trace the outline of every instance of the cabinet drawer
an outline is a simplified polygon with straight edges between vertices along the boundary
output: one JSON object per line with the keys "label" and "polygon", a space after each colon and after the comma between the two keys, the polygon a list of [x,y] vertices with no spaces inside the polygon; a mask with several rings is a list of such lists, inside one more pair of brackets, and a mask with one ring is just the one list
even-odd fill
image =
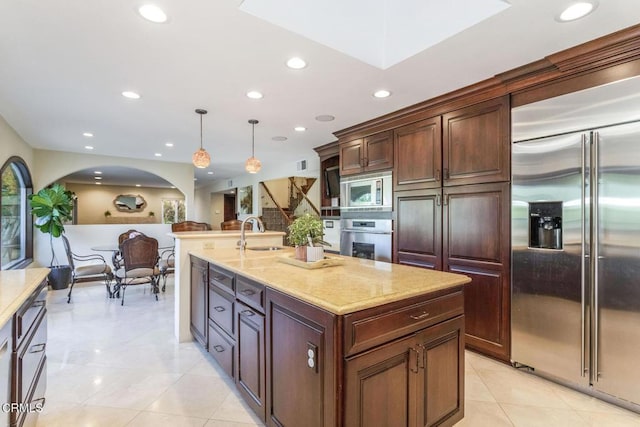
{"label": "cabinet drawer", "polygon": [[18,348],[16,355],[16,379],[17,401],[25,401],[40,369],[41,363],[45,356],[47,337],[47,321],[46,312],[36,321],[37,324],[33,334],[26,338],[23,345]]}
{"label": "cabinet drawer", "polygon": [[220,327],[230,336],[234,336],[234,316],[235,298],[215,286],[209,285],[209,318],[215,322]]}
{"label": "cabinet drawer", "polygon": [[244,302],[251,307],[263,313],[264,313],[264,300],[265,286],[259,283],[240,276],[238,276],[236,280],[236,295],[238,299]]}
{"label": "cabinet drawer", "polygon": [[33,325],[34,321],[45,307],[46,303],[47,288],[43,283],[25,302],[16,313],[14,324],[14,336],[13,351],[20,346],[22,340]]}
{"label": "cabinet drawer", "polygon": [[38,416],[44,407],[46,399],[45,398],[47,374],[46,363],[46,357],[45,361],[42,365],[33,388],[33,393],[25,403],[28,403],[29,409],[23,412],[14,412],[11,414],[17,414],[16,420],[15,420],[13,425],[24,427],[36,427],[38,423]]}
{"label": "cabinet drawer", "polygon": [[443,321],[464,313],[464,302],[462,290],[456,292],[437,297],[426,301],[417,301],[408,305],[387,308],[383,311],[375,309],[362,311],[345,316],[345,326],[344,342],[346,355],[354,354]]}
{"label": "cabinet drawer", "polygon": [[228,291],[228,292],[233,293],[235,289],[234,284],[234,274],[228,271],[217,266],[209,265],[209,283],[217,286]]}
{"label": "cabinet drawer", "polygon": [[230,378],[234,378],[235,345],[235,342],[228,337],[214,322],[209,321],[209,351]]}

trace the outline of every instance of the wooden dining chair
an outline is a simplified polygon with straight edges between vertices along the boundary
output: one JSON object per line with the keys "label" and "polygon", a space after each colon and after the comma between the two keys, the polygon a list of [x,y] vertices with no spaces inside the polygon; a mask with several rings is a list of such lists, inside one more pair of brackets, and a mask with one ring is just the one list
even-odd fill
{"label": "wooden dining chair", "polygon": [[122,255],[122,266],[115,271],[116,284],[113,292],[116,296],[120,296],[120,290],[122,290],[122,296],[121,305],[124,305],[124,301],[126,288],[130,285],[150,284],[157,301],[158,299],[158,283],[160,272],[158,265],[158,242],[156,239],[142,235],[126,239],[120,244],[120,251]]}
{"label": "wooden dining chair", "polygon": [[[241,220],[233,219],[234,220],[229,220],[222,222],[221,221],[220,227],[221,225],[221,230],[241,230],[242,225],[242,221]],[[249,222],[248,222],[246,223],[245,224],[245,230],[252,230],[253,228],[253,223]]]}
{"label": "wooden dining chair", "polygon": [[184,222],[173,223],[171,226],[172,232],[195,231],[204,231],[211,230],[211,226],[208,223],[191,221],[182,221]]}

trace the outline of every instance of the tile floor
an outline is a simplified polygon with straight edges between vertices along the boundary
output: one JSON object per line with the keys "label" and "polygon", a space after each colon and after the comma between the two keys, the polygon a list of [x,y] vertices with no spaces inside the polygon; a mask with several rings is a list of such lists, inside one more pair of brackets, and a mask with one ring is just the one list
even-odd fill
{"label": "tile floor", "polygon": [[[106,299],[104,285],[83,284],[76,287],[72,303],[66,304],[66,291],[50,292],[48,300],[48,342],[47,403],[37,425],[47,427],[100,426],[168,426],[245,427],[262,425],[241,400],[232,384],[209,356],[194,343],[176,343],[173,333],[173,287],[170,283],[166,292],[157,303],[144,287],[129,287],[125,305],[121,308],[119,300]],[[514,369],[473,353],[466,352],[466,417],[456,426],[599,426],[640,426],[640,415],[635,414]]]}

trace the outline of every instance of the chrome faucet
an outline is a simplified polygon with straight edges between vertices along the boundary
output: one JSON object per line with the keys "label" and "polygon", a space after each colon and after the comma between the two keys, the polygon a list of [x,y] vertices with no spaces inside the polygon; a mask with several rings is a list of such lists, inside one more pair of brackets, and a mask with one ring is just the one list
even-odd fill
{"label": "chrome faucet", "polygon": [[241,237],[237,244],[240,250],[244,250],[246,246],[245,230],[245,226],[246,222],[252,219],[256,220],[258,224],[258,230],[263,233],[265,232],[265,228],[263,223],[259,217],[255,216],[249,216],[242,221],[241,228]]}

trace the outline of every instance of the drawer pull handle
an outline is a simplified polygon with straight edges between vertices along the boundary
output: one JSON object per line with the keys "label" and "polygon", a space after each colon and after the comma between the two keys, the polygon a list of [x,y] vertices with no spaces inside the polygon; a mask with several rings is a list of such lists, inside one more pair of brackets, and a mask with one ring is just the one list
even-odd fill
{"label": "drawer pull handle", "polygon": [[219,345],[215,345],[214,348],[215,351],[219,353],[224,352],[224,350],[225,350],[223,346]]}
{"label": "drawer pull handle", "polygon": [[217,312],[221,312],[225,311],[225,308],[221,306],[215,306],[214,308]]}
{"label": "drawer pull handle", "polygon": [[246,296],[250,296],[255,294],[256,292],[254,290],[248,289],[243,289],[245,290],[241,290],[240,293]]}
{"label": "drawer pull handle", "polygon": [[35,345],[30,348],[29,353],[37,353],[41,352],[45,350],[46,343],[41,343]]}
{"label": "drawer pull handle", "polygon": [[410,315],[410,318],[416,320],[421,320],[427,318],[429,315],[430,314],[426,312],[422,312],[424,313],[418,315],[414,314]]}
{"label": "drawer pull handle", "polygon": [[45,301],[43,300],[37,300],[39,301],[34,301],[32,305],[30,306],[33,308],[43,307],[45,305]]}
{"label": "drawer pull handle", "polygon": [[226,278],[223,276],[214,276],[213,279],[218,281],[222,281]]}
{"label": "drawer pull handle", "polygon": [[252,311],[248,310],[243,310],[241,313],[247,316],[253,316],[256,314]]}
{"label": "drawer pull handle", "polygon": [[44,406],[45,404],[46,399],[44,397],[36,399],[30,402],[30,410],[33,411],[40,412]]}

